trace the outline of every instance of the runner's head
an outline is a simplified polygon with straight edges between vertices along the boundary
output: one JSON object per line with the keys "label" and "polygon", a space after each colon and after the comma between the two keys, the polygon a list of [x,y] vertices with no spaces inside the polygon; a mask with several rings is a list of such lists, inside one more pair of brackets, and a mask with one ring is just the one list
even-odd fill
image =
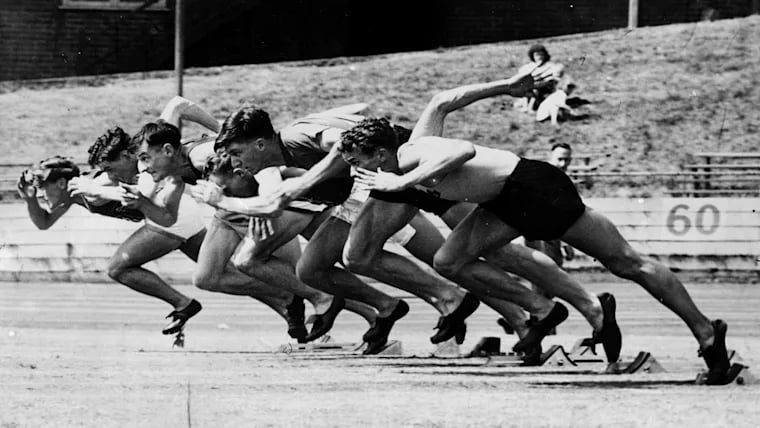
{"label": "runner's head", "polygon": [[551,156],[550,163],[565,172],[566,172],[572,161],[572,150],[570,145],[566,143],[555,143],[552,147],[551,152]]}
{"label": "runner's head", "polygon": [[387,171],[391,171],[397,168],[397,161],[396,154],[399,144],[398,137],[392,125],[385,118],[366,118],[349,130],[342,133],[339,148],[344,160],[353,167],[359,167],[371,170],[376,170],[380,168]]}
{"label": "runner's head", "polygon": [[226,118],[218,135],[214,146],[215,150],[224,149],[229,155],[234,166],[245,168],[252,174],[256,174],[263,169],[270,166],[279,166],[279,160],[282,156],[280,147],[276,142],[276,134],[267,112],[252,105],[248,105],[231,114]]}
{"label": "runner's head", "polygon": [[113,127],[97,139],[88,150],[89,156],[88,162],[93,168],[97,168],[105,172],[112,181],[131,182],[133,178],[137,173],[137,160],[136,153],[137,147],[133,144],[130,136],[119,127]]}
{"label": "runner's head", "polygon": [[132,138],[132,144],[136,147],[137,159],[156,182],[171,175],[178,166],[182,163],[180,159],[182,155],[181,136],[179,129],[175,126],[161,119],[155,122],[148,123]]}
{"label": "runner's head", "polygon": [[65,201],[70,197],[67,188],[69,180],[80,175],[80,171],[77,165],[70,159],[59,156],[54,156],[43,160],[33,166],[28,172],[34,186],[42,192],[43,197],[51,206],[55,206]]}
{"label": "runner's head", "polygon": [[231,158],[225,153],[220,151],[209,159],[206,164],[204,170],[204,177],[219,186],[227,196],[242,197],[250,197],[258,195],[258,183],[250,172],[244,169],[233,167]]}

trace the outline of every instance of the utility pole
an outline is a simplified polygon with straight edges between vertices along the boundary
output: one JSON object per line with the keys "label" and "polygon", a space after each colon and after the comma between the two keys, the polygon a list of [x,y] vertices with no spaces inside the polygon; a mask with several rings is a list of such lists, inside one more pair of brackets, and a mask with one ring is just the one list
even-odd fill
{"label": "utility pole", "polygon": [[184,56],[183,22],[183,0],[175,0],[175,51],[174,60],[176,84],[176,91],[177,95],[182,96],[183,94],[183,78]]}
{"label": "utility pole", "polygon": [[[638,27],[639,3],[638,0],[629,0],[628,17],[628,29],[634,29]],[[753,0],[756,1],[758,0]]]}

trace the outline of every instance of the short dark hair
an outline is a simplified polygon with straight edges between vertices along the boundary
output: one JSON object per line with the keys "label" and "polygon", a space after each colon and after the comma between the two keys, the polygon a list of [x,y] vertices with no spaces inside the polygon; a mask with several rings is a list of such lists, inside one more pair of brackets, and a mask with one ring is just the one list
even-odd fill
{"label": "short dark hair", "polygon": [[572,149],[570,145],[567,143],[561,142],[559,143],[554,143],[551,147],[551,151],[553,151],[557,148],[560,148],[572,151]]}
{"label": "short dark hair", "polygon": [[177,150],[181,145],[181,134],[178,128],[172,124],[160,119],[155,122],[151,122],[144,125],[141,129],[132,139],[132,143],[136,148],[144,141],[151,147],[162,146],[167,143]]}
{"label": "short dark hair", "polygon": [[98,166],[101,162],[117,160],[119,153],[125,150],[132,153],[136,152],[136,147],[132,143],[131,138],[124,130],[117,126],[109,129],[94,142],[88,150],[89,155],[88,162],[93,168]]}
{"label": "short dark hair", "polygon": [[551,57],[548,52],[544,45],[540,44],[534,44],[529,48],[528,55],[531,61],[533,61],[533,56],[534,54],[539,52],[543,53],[546,61],[549,61]]}
{"label": "short dark hair", "polygon": [[350,129],[342,133],[340,142],[338,147],[340,152],[355,151],[360,151],[361,153],[370,154],[374,153],[377,149],[382,148],[395,151],[399,145],[399,141],[398,136],[392,125],[384,118],[366,118]]}
{"label": "short dark hair", "polygon": [[81,174],[79,168],[71,159],[60,156],[54,156],[43,160],[32,166],[30,171],[36,184],[56,181],[61,178],[68,180]]}
{"label": "short dark hair", "polygon": [[[208,179],[212,175],[234,175],[235,169],[232,164],[232,158],[223,151],[219,151],[208,159],[204,167],[203,175],[204,179]],[[255,187],[248,189],[250,191],[250,195],[245,195],[245,196],[258,195],[259,188],[258,187],[258,183],[255,179],[252,180]],[[242,196],[244,195],[227,195],[230,196]]]}
{"label": "short dark hair", "polygon": [[203,178],[208,179],[212,175],[216,175],[231,174],[234,170],[231,162],[231,158],[224,152],[220,151],[210,157],[206,162],[203,172]]}
{"label": "short dark hair", "polygon": [[272,137],[275,132],[268,113],[264,110],[259,108],[254,105],[247,105],[228,116],[223,123],[214,145],[214,151],[223,148],[227,148],[232,142],[242,139],[265,138]]}

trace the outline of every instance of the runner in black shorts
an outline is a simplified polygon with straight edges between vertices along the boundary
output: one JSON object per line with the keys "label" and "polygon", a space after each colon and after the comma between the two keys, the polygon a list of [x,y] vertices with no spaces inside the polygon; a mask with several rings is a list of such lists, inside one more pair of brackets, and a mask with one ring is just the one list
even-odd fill
{"label": "runner in black shorts", "polygon": [[[636,282],[685,321],[698,341],[701,354],[708,366],[707,384],[726,384],[729,364],[725,343],[726,323],[721,320],[711,321],[700,312],[681,283],[668,268],[637,253],[620,234],[610,220],[580,203],[577,192],[570,181],[556,176],[554,167],[538,161],[527,161],[508,151],[478,146],[466,141],[441,137],[447,114],[481,99],[502,94],[516,95],[520,90],[515,86],[523,81],[527,90],[532,80],[529,76],[518,76],[501,81],[464,86],[437,94],[424,110],[407,144],[399,145],[384,119],[368,119],[342,135],[340,146],[345,160],[357,168],[357,180],[368,188],[385,191],[399,191],[418,185],[434,189],[444,199],[475,202],[481,204],[457,225],[435,257],[435,268],[447,277],[479,280],[490,286],[504,285],[488,283],[494,268],[478,258],[489,250],[499,247],[525,233],[531,238],[550,239],[559,238],[601,262],[614,274]],[[528,342],[538,341],[564,317],[558,307],[515,289],[513,300],[539,319],[538,325],[531,325]],[[619,354],[620,338],[614,318],[615,304],[613,296],[605,293],[600,298],[604,311],[603,327],[594,332],[595,339],[603,344],[609,360],[616,360]],[[550,224],[532,222],[534,217]],[[553,189],[558,182],[561,190]]]}

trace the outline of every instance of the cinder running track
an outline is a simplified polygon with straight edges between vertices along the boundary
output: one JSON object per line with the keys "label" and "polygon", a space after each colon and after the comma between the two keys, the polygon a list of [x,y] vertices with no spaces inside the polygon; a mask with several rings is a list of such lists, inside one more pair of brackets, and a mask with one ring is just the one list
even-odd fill
{"label": "cinder running track", "polygon": [[[689,384],[703,364],[697,357],[697,347],[685,325],[634,284],[591,284],[592,292],[612,291],[618,299],[618,316],[624,335],[623,356],[632,356],[642,349],[651,352],[669,372],[665,374],[613,376],[537,368],[532,369],[485,365],[483,360],[448,360],[421,358],[434,350],[428,341],[438,315],[418,299],[409,299],[411,313],[396,325],[392,338],[402,340],[405,354],[418,358],[388,359],[272,353],[279,345],[287,342],[285,322],[263,305],[246,298],[214,294],[184,286],[179,288],[202,301],[205,310],[188,324],[185,350],[171,349],[171,338],[159,334],[170,307],[115,284],[47,283],[0,283],[0,427],[250,427],[273,426],[302,427],[481,426],[558,427],[627,426],[760,427],[760,386],[703,387]],[[760,285],[694,284],[688,288],[708,316],[721,317],[729,323],[729,347],[735,349],[760,378]],[[495,322],[497,315],[483,306],[468,322],[469,332],[462,350],[468,352],[481,336],[501,336],[503,351],[514,343],[514,336],[504,336]],[[568,347],[591,331],[576,311],[545,344],[560,344]],[[356,341],[367,326],[353,314],[343,313],[331,335],[339,342]]]}

